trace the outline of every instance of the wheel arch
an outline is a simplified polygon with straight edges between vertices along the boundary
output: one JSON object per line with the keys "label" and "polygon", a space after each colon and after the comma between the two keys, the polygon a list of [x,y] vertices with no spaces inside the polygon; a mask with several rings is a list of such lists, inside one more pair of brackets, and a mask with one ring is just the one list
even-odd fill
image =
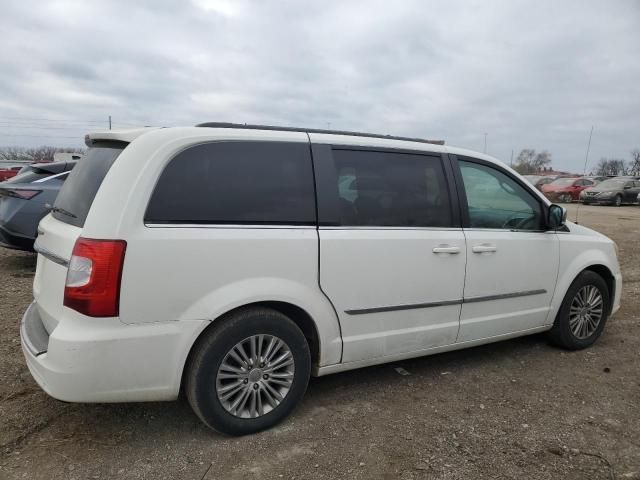
{"label": "wheel arch", "polygon": [[262,307],[270,308],[281,313],[289,318],[300,328],[308,343],[311,355],[311,360],[313,365],[319,366],[321,362],[321,339],[317,324],[313,318],[304,308],[289,302],[274,300],[267,300],[253,302],[231,308],[210,321],[198,334],[191,344],[182,364],[181,368],[180,383],[180,390],[183,387],[188,365],[196,348],[199,343],[207,334],[212,329],[219,325],[220,321],[229,315],[240,310]]}
{"label": "wheel arch", "polygon": [[587,267],[582,270],[576,277],[586,271],[591,271],[599,275],[605,282],[608,288],[609,292],[609,305],[607,305],[608,310],[608,314],[610,314],[614,303],[615,296],[616,290],[615,292],[616,285],[615,278],[612,272],[606,265],[600,264],[595,264]]}

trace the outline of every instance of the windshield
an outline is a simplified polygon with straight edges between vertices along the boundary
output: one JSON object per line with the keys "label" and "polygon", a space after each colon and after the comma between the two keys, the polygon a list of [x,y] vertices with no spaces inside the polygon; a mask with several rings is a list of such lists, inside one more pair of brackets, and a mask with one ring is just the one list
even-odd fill
{"label": "windshield", "polygon": [[619,189],[623,188],[625,184],[630,181],[627,179],[621,179],[617,178],[615,179],[610,179],[600,182],[597,186],[598,189]]}
{"label": "windshield", "polygon": [[89,148],[84,159],[71,171],[55,202],[52,213],[55,218],[66,223],[83,228],[89,210],[102,182],[112,165],[127,144],[122,142],[100,142]]}
{"label": "windshield", "polygon": [[550,183],[553,185],[569,185],[573,184],[576,180],[576,178],[559,178]]}

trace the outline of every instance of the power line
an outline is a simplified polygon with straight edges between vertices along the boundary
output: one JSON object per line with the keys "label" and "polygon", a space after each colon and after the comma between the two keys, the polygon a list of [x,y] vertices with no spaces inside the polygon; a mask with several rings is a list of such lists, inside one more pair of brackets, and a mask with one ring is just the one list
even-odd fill
{"label": "power line", "polygon": [[34,135],[26,134],[0,133],[0,136],[9,137],[18,137],[41,138],[53,138],[64,139],[62,138],[71,139],[77,139],[80,141],[84,140],[82,136],[69,136],[47,135]]}
{"label": "power line", "polygon": [[5,129],[5,128],[22,129],[33,129],[56,130],[80,130],[88,128],[96,128],[93,126],[71,126],[67,127],[49,126],[24,125],[17,126],[13,125],[6,125],[0,124],[0,128]]}
{"label": "power line", "polygon": [[[8,120],[17,121],[23,121],[50,122],[69,121],[62,118],[46,118],[24,117],[2,117]],[[100,123],[104,124],[106,120],[81,120],[77,122],[94,123]]]}

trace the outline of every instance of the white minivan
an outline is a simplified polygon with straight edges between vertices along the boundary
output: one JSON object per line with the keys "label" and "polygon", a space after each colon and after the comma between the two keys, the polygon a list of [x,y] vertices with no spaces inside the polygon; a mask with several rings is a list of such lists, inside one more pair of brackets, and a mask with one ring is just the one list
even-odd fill
{"label": "white minivan", "polygon": [[211,123],[194,127],[105,131],[87,134],[88,153],[69,176],[49,214],[40,223],[35,248],[38,254],[33,303],[27,308],[20,331],[27,364],[38,384],[53,397],[71,402],[114,402],[176,400],[181,388],[201,421],[220,432],[237,435],[263,430],[284,419],[303,397],[310,377],[467,347],[544,331],[556,345],[570,349],[586,348],[600,336],[608,317],[620,307],[621,275],[614,242],[593,230],[566,221],[566,210],[552,204],[517,173],[488,156],[425,140],[348,132]]}

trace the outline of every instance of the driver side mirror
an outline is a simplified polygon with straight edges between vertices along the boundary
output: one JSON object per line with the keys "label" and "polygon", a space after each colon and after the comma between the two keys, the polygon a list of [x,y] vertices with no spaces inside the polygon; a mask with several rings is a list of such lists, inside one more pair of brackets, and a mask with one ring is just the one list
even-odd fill
{"label": "driver side mirror", "polygon": [[567,218],[567,209],[556,204],[552,204],[549,208],[548,213],[547,224],[550,229],[556,229],[566,224]]}

